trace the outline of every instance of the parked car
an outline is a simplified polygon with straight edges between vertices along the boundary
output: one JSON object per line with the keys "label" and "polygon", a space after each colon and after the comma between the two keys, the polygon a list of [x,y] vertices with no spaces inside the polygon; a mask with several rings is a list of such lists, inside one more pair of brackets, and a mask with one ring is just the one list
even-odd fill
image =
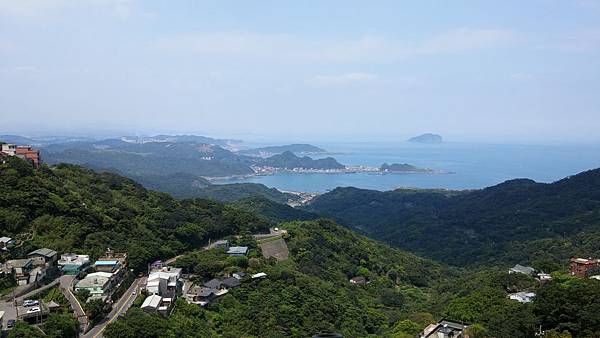
{"label": "parked car", "polygon": [[33,307],[27,310],[27,312],[28,314],[33,313],[40,312],[41,310],[39,306],[35,306],[37,307]]}
{"label": "parked car", "polygon": [[28,307],[34,306],[38,306],[39,305],[39,301],[37,300],[26,300],[23,302],[23,306]]}
{"label": "parked car", "polygon": [[16,321],[13,319],[11,319],[7,321],[7,328],[13,328],[15,324]]}

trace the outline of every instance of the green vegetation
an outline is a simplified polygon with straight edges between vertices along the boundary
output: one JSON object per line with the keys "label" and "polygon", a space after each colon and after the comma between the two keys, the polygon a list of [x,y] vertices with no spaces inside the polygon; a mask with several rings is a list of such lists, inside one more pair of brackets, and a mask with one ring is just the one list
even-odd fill
{"label": "green vegetation", "polygon": [[[242,269],[249,273],[265,272],[269,276],[263,280],[244,283],[204,309],[196,307],[190,315],[190,306],[182,302],[178,303],[175,311],[178,315],[166,320],[158,320],[158,325],[169,332],[174,327],[182,328],[180,322],[189,322],[190,326],[205,323],[201,330],[203,336],[244,337],[306,337],[321,331],[339,331],[350,337],[378,337],[391,335],[397,321],[422,316],[433,300],[434,286],[444,273],[442,267],[432,262],[385,246],[354,233],[330,221],[289,222],[281,226],[289,231],[288,244],[290,251],[290,259],[280,263],[262,258],[258,249],[252,249],[249,257],[229,257],[221,250],[196,251],[177,260],[176,265],[191,273],[197,274],[199,282]],[[137,325],[143,325],[142,317],[149,316],[133,308],[124,319],[110,325],[106,332],[107,337],[129,337],[125,332],[137,332]],[[350,285],[349,278],[363,274],[370,282],[366,285]],[[419,330],[429,323],[418,322]],[[252,248],[256,248],[256,243],[249,243]],[[426,314],[426,318],[432,318],[432,314]]]}
{"label": "green vegetation", "polygon": [[315,214],[291,207],[287,205],[274,202],[266,198],[259,196],[254,196],[239,200],[230,204],[232,206],[238,209],[247,211],[263,217],[275,223],[287,222],[297,220],[313,220],[319,218]]}
{"label": "green vegetation", "polygon": [[233,184],[217,184],[205,187],[195,192],[195,197],[211,199],[223,202],[233,202],[252,197],[262,197],[272,201],[285,204],[290,199],[294,199],[296,196],[292,194],[282,192],[274,188],[269,188],[261,184],[249,183],[235,183]]}
{"label": "green vegetation", "polygon": [[145,271],[147,262],[157,259],[171,257],[188,250],[201,247],[210,238],[217,238],[245,231],[266,231],[269,223],[249,213],[215,202],[200,199],[179,201],[165,194],[149,191],[131,180],[109,173],[98,173],[72,165],[61,165],[51,168],[45,166],[36,171],[19,159],[12,157],[9,162],[0,167],[0,225],[6,236],[26,232],[31,234],[31,239],[12,254],[22,256],[33,249],[41,247],[48,247],[61,252],[85,252],[96,258],[109,247],[115,250],[128,252],[130,267],[138,271]]}
{"label": "green vegetation", "polygon": [[319,159],[313,159],[307,156],[299,157],[292,152],[286,151],[284,152],[259,161],[258,162],[259,165],[287,169],[299,168],[310,169],[343,169],[345,166],[336,161],[334,158],[330,157]]}
{"label": "green vegetation", "polygon": [[385,163],[381,165],[380,169],[381,171],[396,172],[421,172],[423,173],[430,172],[433,170],[429,169],[419,168],[415,166],[408,164],[404,163],[404,164],[393,163],[391,164]]}
{"label": "green vegetation", "polygon": [[316,198],[307,210],[332,218],[372,237],[406,250],[449,263],[459,265],[480,266],[484,264],[510,264],[543,260],[565,265],[570,255],[599,256],[600,250],[595,237],[600,231],[600,170],[592,170],[549,184],[536,183],[529,180],[512,180],[486,189],[464,192],[416,190],[399,190],[382,192],[351,188],[339,188]]}
{"label": "green vegetation", "polygon": [[[200,199],[178,200],[162,193],[149,191],[129,179],[107,173],[99,174],[70,164],[36,170],[20,159],[12,158],[0,168],[0,226],[7,235],[25,239],[25,243],[5,256],[18,258],[38,246],[99,256],[107,247],[129,253],[131,267],[143,272],[149,262],[182,254],[175,264],[196,275],[197,283],[242,270],[249,274],[265,271],[267,279],[249,281],[203,308],[177,300],[172,317],[163,318],[132,307],[124,317],[109,324],[105,337],[306,337],[320,331],[338,331],[349,337],[413,337],[428,324],[442,317],[470,323],[470,337],[532,337],[541,327],[550,337],[595,337],[600,335],[600,281],[571,278],[560,273],[566,267],[564,259],[573,254],[598,255],[599,199],[600,171],[591,171],[549,185],[523,180],[513,181],[480,191],[464,192],[401,190],[383,193],[354,189],[337,189],[311,206],[369,235],[464,267],[449,267],[388,246],[358,234],[329,220],[314,220],[312,214],[257,197],[243,199],[229,205]],[[289,231],[285,238],[291,256],[283,262],[263,258],[252,233],[263,231],[274,224]],[[41,328],[50,337],[74,337],[78,322],[67,313],[52,314]],[[508,265],[527,260],[535,267],[553,273],[554,280],[543,285],[529,276],[506,273]],[[252,248],[248,257],[228,257],[223,250],[199,250],[210,239],[229,238],[235,244]],[[81,292],[78,296],[93,321],[99,320],[108,309],[99,301],[84,302],[89,295]],[[40,330],[19,322],[9,337],[41,337]],[[528,289],[537,293],[532,303],[524,304],[506,298],[509,293]],[[41,297],[65,305],[66,301],[56,289],[50,289]],[[348,279],[359,276],[367,278],[366,285],[352,285]]]}

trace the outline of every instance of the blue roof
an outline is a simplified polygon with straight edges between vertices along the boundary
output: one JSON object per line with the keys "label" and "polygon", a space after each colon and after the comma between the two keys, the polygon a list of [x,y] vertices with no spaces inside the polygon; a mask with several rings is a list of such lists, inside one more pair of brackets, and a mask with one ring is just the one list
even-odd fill
{"label": "blue roof", "polygon": [[95,265],[114,265],[118,264],[118,261],[114,260],[100,260],[95,262]]}

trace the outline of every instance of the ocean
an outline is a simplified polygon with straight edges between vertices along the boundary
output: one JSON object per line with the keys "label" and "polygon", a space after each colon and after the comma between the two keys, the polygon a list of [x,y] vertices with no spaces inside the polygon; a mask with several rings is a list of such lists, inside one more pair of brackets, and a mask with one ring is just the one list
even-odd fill
{"label": "ocean", "polygon": [[[426,144],[404,143],[322,143],[314,144],[329,151],[330,155],[345,165],[362,165],[378,167],[383,163],[407,163],[418,167],[436,169],[453,173],[445,174],[422,174],[414,173],[381,175],[364,173],[346,174],[298,173],[279,173],[273,175],[220,181],[217,183],[254,182],[283,190],[309,192],[325,192],[334,188],[351,186],[361,188],[385,191],[401,187],[422,188],[435,188],[459,190],[485,188],[514,178],[528,178],[540,182],[552,182],[583,171],[600,167],[600,145],[505,145],[458,143]],[[318,158],[324,156],[312,156]]]}

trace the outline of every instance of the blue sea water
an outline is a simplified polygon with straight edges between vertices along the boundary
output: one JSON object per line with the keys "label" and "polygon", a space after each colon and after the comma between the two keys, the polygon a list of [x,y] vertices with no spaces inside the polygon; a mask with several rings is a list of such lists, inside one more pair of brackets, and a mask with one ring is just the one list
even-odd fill
{"label": "blue sea water", "polygon": [[222,181],[218,183],[248,182],[261,183],[267,186],[285,190],[309,192],[323,192],[339,187],[351,186],[384,191],[402,187],[458,189],[476,189],[494,185],[514,178],[528,178],[540,182],[552,182],[583,171],[600,167],[600,145],[507,145],[452,143],[435,144],[389,143],[322,143],[317,145],[327,150],[341,163],[347,165],[364,165],[378,167],[383,163],[407,163],[420,167],[436,169],[454,173],[450,174],[397,174],[377,175],[365,173],[348,174],[280,173],[274,175],[253,177],[246,179]]}

